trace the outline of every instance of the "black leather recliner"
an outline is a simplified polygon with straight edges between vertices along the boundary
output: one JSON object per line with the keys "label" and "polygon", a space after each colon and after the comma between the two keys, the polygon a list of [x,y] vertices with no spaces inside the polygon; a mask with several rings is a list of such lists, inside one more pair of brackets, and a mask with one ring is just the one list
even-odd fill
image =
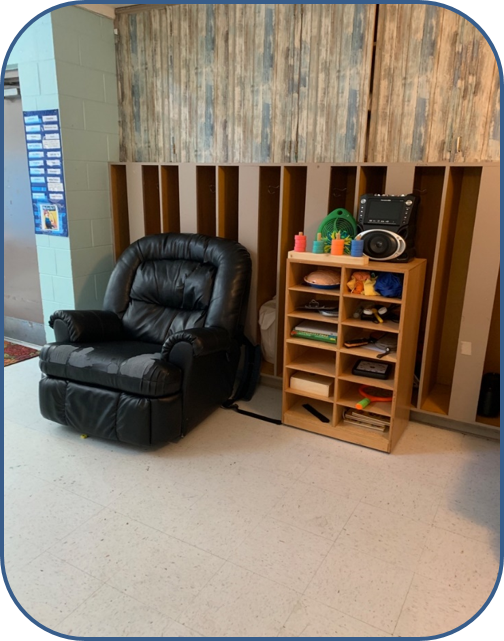
{"label": "black leather recliner", "polygon": [[138,445],[157,445],[179,438],[203,419],[231,395],[239,360],[239,338],[244,326],[251,276],[251,259],[245,248],[234,241],[191,234],[161,234],[143,238],[131,245],[120,257],[109,281],[102,311],[57,311],[50,320],[57,342],[46,345],[40,353],[40,366],[43,373],[39,395],[41,412],[44,417],[87,434]]}

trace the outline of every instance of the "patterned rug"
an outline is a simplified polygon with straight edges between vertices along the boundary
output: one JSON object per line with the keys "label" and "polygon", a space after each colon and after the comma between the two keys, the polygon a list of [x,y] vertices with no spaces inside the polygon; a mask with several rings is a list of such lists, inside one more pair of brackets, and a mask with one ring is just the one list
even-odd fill
{"label": "patterned rug", "polygon": [[13,343],[4,340],[4,367],[26,360],[36,357],[39,353],[39,350]]}

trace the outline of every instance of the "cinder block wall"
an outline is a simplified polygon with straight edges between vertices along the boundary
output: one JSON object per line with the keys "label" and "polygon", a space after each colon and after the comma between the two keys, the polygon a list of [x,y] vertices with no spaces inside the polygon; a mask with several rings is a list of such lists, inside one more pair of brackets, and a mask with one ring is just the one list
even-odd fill
{"label": "cinder block wall", "polygon": [[113,20],[76,7],[64,7],[45,15],[30,26],[20,37],[9,58],[9,64],[19,68],[23,110],[60,109],[60,114],[69,234],[69,239],[36,234],[38,260],[47,340],[53,340],[54,334],[47,324],[51,314],[58,309],[101,309],[104,292],[113,267],[113,258],[108,161],[119,161],[119,137],[116,65]]}

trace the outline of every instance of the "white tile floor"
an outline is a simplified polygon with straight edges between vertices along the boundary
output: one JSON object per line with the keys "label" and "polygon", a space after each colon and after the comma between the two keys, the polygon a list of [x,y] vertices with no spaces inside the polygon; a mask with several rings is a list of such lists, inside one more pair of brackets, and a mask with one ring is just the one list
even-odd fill
{"label": "white tile floor", "polygon": [[[499,561],[499,447],[498,443],[411,423],[394,454],[390,456],[282,426],[278,427],[220,409],[180,442],[150,452],[96,439],[82,439],[72,431],[42,419],[38,411],[37,388],[40,373],[36,359],[5,368],[5,469],[6,489],[5,560],[9,582],[19,602],[37,620],[59,633],[80,636],[321,636],[421,636],[442,634],[467,621],[483,605],[495,584]],[[278,416],[278,391],[262,387],[253,402],[256,410]]]}

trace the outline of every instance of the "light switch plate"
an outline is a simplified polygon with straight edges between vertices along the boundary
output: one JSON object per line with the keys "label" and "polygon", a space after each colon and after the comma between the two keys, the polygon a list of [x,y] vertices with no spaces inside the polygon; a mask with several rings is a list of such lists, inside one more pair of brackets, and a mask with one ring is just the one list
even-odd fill
{"label": "light switch plate", "polygon": [[472,343],[467,341],[461,341],[461,354],[464,355],[471,356],[472,354]]}

